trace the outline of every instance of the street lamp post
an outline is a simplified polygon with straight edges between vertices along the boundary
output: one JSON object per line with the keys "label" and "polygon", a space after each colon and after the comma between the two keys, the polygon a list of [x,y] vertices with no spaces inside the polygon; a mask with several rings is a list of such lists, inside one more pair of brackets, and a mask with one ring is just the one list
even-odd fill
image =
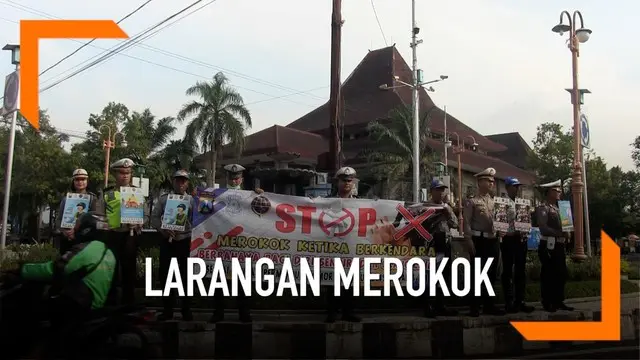
{"label": "street lamp post", "polygon": [[13,160],[15,145],[15,137],[17,122],[19,99],[19,77],[20,53],[20,45],[7,44],[2,49],[10,51],[12,55],[11,60],[12,64],[15,65],[15,72],[9,76],[6,85],[4,96],[3,112],[8,111],[4,116],[11,114],[12,118],[10,127],[8,143],[7,160],[5,171],[4,200],[2,214],[2,228],[0,228],[0,249],[4,249],[6,245],[10,197]]}
{"label": "street lamp post", "polygon": [[[462,186],[463,180],[462,178],[461,155],[465,150],[464,138],[461,144],[460,139],[458,132],[449,133],[455,135],[457,139],[456,144],[457,146],[452,150],[457,157],[458,185],[458,208],[459,232],[462,236],[463,232],[463,221],[464,221],[462,205],[463,200],[462,191]],[[472,151],[477,152],[478,145],[474,137],[470,135],[466,135],[473,140],[471,147]]]}
{"label": "street lamp post", "polygon": [[119,131],[113,131],[110,125],[102,125],[99,129],[99,133],[102,134],[103,127],[107,129],[107,136],[106,140],[103,140],[103,149],[105,149],[105,165],[104,176],[105,174],[104,183],[105,189],[108,185],[109,168],[110,158],[111,149],[115,148],[116,144],[116,139],[117,135],[121,135],[122,139],[121,146],[126,148],[127,144],[124,134]]}
{"label": "street lamp post", "polygon": [[[572,257],[574,261],[584,261],[587,257],[584,252],[583,203],[583,191],[584,187],[582,171],[581,148],[580,106],[578,99],[580,99],[580,90],[578,84],[578,70],[579,44],[588,41],[592,31],[588,29],[584,28],[584,23],[582,15],[579,11],[574,11],[573,16],[567,11],[563,11],[560,15],[560,23],[552,28],[552,31],[560,34],[569,33],[569,46],[572,56],[572,76],[573,84],[572,88],[574,101],[572,101],[573,111],[574,151],[574,155],[572,180],[572,191],[574,203],[574,223],[575,244],[573,256]],[[566,14],[569,25],[562,22]],[[576,28],[578,18],[580,22],[580,27]]]}
{"label": "street lamp post", "polygon": [[[448,75],[441,75],[438,79],[422,82],[418,82],[418,69],[414,73],[414,85],[400,80],[398,76],[394,76],[394,81],[400,84],[391,86],[384,84],[379,85],[380,90],[390,90],[402,87],[408,87],[412,88],[414,94],[412,104],[412,156],[413,178],[413,201],[418,204],[420,197],[420,141],[419,114],[419,99],[418,97],[419,89],[426,85],[442,81],[448,79]],[[431,85],[429,88],[425,88],[426,91],[435,92],[435,90]],[[416,34],[420,30],[416,27],[414,30]],[[430,112],[433,108],[429,110]]]}

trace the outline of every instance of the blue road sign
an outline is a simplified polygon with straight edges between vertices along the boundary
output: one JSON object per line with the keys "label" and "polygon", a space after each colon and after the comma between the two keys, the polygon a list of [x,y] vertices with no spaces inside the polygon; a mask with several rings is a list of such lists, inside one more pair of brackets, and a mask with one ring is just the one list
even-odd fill
{"label": "blue road sign", "polygon": [[585,114],[581,114],[580,116],[581,136],[581,142],[583,147],[588,149],[589,147],[590,149],[590,133],[588,120]]}

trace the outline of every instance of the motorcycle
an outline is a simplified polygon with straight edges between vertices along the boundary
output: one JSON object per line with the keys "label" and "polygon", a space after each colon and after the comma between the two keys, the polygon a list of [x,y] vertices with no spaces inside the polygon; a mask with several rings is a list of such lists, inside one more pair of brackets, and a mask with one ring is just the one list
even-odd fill
{"label": "motorcycle", "polygon": [[157,357],[142,329],[155,315],[142,305],[132,306],[123,306],[93,310],[78,322],[74,322],[73,326],[63,325],[58,321],[52,321],[52,311],[57,311],[42,305],[51,301],[42,301],[42,286],[29,284],[19,281],[13,281],[6,283],[0,283],[0,338],[3,344],[3,359],[36,358],[100,358],[107,359],[130,358],[142,359],[150,357]]}

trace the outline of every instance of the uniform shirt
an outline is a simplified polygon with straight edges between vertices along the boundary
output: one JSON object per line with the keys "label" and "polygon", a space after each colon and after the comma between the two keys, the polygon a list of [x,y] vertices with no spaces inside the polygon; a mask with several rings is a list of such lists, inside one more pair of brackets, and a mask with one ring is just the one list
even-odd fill
{"label": "uniform shirt", "polygon": [[467,201],[464,208],[464,235],[468,237],[473,236],[472,231],[478,231],[491,234],[495,233],[493,224],[494,208],[494,202],[493,198],[489,193],[484,195],[476,195]]}
{"label": "uniform shirt", "polygon": [[428,207],[436,207],[440,206],[444,207],[445,211],[447,211],[449,215],[446,222],[441,222],[440,225],[439,230],[447,234],[447,236],[450,236],[450,229],[458,227],[458,220],[452,208],[447,204],[443,202],[437,203],[433,201],[429,201],[423,204]]}
{"label": "uniform shirt", "polygon": [[[105,214],[106,215],[110,230],[118,232],[122,232],[129,231],[130,229],[128,224],[121,224],[121,202],[120,187],[112,186],[104,189],[103,198],[103,202]],[[130,185],[131,188],[136,186]]]}
{"label": "uniform shirt", "polygon": [[[163,194],[159,199],[158,203],[154,207],[151,216],[151,224],[156,230],[161,230],[162,220],[164,214],[167,201],[169,194]],[[186,214],[185,231],[174,231],[175,235],[176,235],[175,240],[181,240],[186,239],[191,237],[191,218],[193,206],[193,197],[191,197],[189,208]]]}
{"label": "uniform shirt", "polygon": [[560,218],[560,211],[557,205],[545,203],[536,208],[536,216],[537,224],[540,230],[541,236],[561,237],[563,236],[561,219]]}

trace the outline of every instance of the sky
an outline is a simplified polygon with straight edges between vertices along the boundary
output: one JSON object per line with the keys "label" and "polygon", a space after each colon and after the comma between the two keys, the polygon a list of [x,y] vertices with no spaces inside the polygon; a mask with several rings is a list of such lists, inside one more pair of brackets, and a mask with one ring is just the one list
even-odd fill
{"label": "sky", "polygon": [[[484,135],[516,131],[531,145],[538,125],[544,122],[557,122],[569,129],[572,125],[572,109],[566,88],[571,87],[571,55],[566,45],[567,38],[551,32],[562,10],[581,10],[587,27],[593,31],[591,39],[582,45],[579,60],[579,87],[589,89],[583,109],[590,122],[592,148],[611,166],[619,165],[627,171],[633,168],[630,153],[632,140],[640,134],[640,123],[634,114],[640,80],[640,47],[632,45],[640,33],[634,22],[640,9],[640,3],[624,0],[608,2],[592,0],[539,1],[474,0],[428,1],[416,0],[416,17],[423,42],[418,48],[418,63],[426,80],[445,74],[449,79],[435,85],[436,92],[430,94],[435,103],[475,130]],[[121,102],[137,112],[149,107],[157,117],[175,116],[183,104],[190,100],[184,91],[196,82],[209,79],[218,71],[223,71],[244,98],[252,115],[254,132],[276,124],[285,125],[327,101],[329,90],[331,1],[261,0],[218,0],[163,29],[155,35],[40,94],[40,107],[48,110],[54,126],[73,135],[82,135],[88,128],[86,121],[91,113],[99,113],[109,101]],[[346,78],[368,52],[394,43],[407,62],[411,62],[411,2],[407,0],[347,0],[343,2],[342,55],[342,79]],[[144,0],[18,0],[0,0],[0,36],[3,43],[17,43],[19,38],[17,21],[21,19],[120,19],[142,4]],[[132,37],[190,4],[195,0],[153,0],[141,10],[121,23],[121,27]],[[77,69],[89,59],[118,44],[122,40],[97,40],[43,75],[40,80],[41,88]],[[80,46],[84,40],[42,40],[40,47],[40,69],[44,70]],[[0,71],[8,75],[13,69],[7,52]],[[184,131],[183,123],[175,137],[181,137]],[[192,9],[210,2],[206,0]]]}

